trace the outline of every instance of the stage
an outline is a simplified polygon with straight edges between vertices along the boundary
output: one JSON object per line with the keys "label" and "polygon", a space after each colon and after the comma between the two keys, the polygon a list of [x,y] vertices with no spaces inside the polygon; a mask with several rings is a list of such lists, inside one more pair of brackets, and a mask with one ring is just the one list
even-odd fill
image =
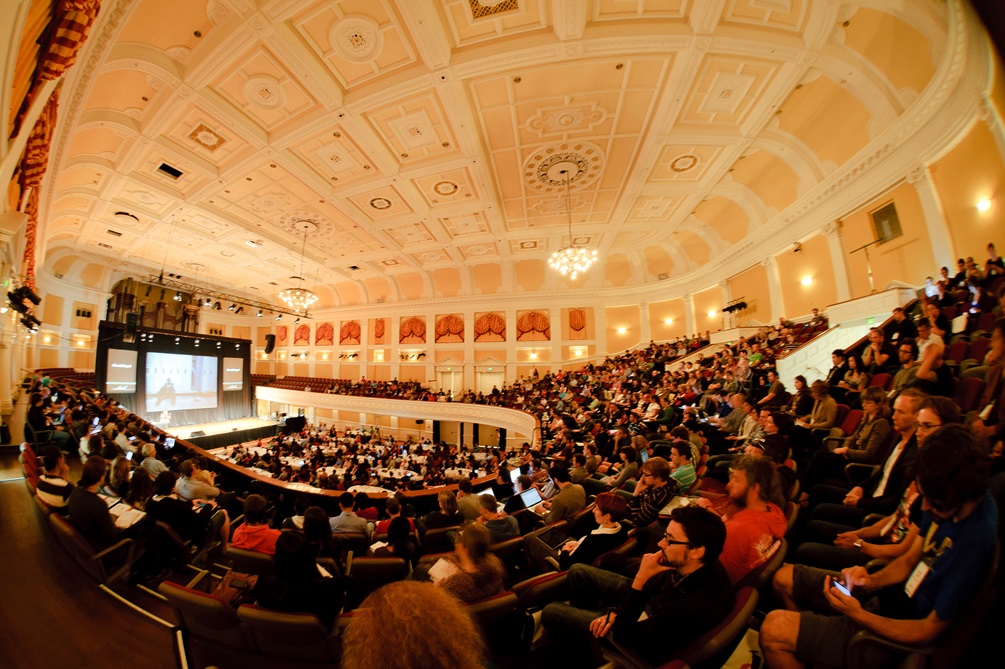
{"label": "stage", "polygon": [[168,434],[187,441],[204,449],[209,449],[274,436],[283,426],[282,422],[273,421],[251,417],[226,421],[162,428]]}

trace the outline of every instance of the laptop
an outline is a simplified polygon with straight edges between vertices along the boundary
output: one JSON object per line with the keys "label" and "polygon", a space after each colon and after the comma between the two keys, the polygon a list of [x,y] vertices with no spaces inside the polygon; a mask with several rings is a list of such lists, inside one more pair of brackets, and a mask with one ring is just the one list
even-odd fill
{"label": "laptop", "polygon": [[533,508],[543,502],[540,492],[534,487],[520,493],[519,496],[524,504],[524,507],[528,509],[534,510]]}
{"label": "laptop", "polygon": [[505,505],[497,500],[491,488],[490,488],[476,494],[483,496],[489,497],[496,501],[497,509],[497,513],[503,512]]}

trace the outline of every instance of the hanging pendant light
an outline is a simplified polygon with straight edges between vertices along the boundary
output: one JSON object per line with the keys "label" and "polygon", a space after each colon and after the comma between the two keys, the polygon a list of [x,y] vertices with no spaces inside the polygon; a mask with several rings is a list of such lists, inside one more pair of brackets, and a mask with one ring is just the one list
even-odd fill
{"label": "hanging pendant light", "polygon": [[306,313],[318,300],[318,296],[308,289],[302,286],[307,233],[312,227],[316,229],[316,224],[309,220],[300,220],[298,225],[303,227],[304,234],[299,275],[291,276],[290,279],[298,281],[296,287],[289,287],[279,292],[279,297],[290,309]]}
{"label": "hanging pendant light", "polygon": [[564,169],[560,171],[565,176],[566,203],[569,231],[569,245],[563,247],[554,252],[549,259],[549,264],[551,268],[557,271],[563,276],[567,276],[574,281],[579,275],[585,273],[597,259],[597,251],[576,245],[573,241],[572,229],[571,192],[570,188],[571,180],[571,171]]}

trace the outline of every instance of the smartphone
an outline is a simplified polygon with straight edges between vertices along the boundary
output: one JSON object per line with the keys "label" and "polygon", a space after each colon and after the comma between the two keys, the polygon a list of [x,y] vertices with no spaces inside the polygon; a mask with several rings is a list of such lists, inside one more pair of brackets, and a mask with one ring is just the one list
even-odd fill
{"label": "smartphone", "polygon": [[126,453],[126,459],[129,461],[131,461],[133,457],[133,451],[132,453],[131,451]]}
{"label": "smartphone", "polygon": [[851,588],[848,587],[840,581],[832,577],[831,580],[831,585],[847,596],[851,596]]}

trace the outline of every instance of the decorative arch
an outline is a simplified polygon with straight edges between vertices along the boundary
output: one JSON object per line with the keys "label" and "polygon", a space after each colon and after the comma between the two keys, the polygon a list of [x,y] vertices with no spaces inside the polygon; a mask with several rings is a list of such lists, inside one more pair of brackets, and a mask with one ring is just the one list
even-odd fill
{"label": "decorative arch", "polygon": [[294,333],[294,346],[306,346],[310,344],[310,326],[306,324],[301,324],[296,327]]}
{"label": "decorative arch", "polygon": [[569,311],[569,317],[570,339],[579,340],[586,339],[586,314],[584,309],[580,308],[576,308]]}

